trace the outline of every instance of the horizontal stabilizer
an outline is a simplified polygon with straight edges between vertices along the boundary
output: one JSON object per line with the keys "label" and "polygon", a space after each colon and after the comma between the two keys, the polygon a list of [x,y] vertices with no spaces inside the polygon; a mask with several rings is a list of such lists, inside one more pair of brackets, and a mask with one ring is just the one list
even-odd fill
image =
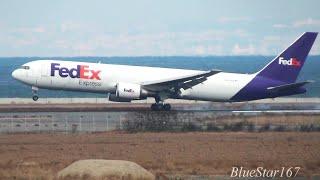
{"label": "horizontal stabilizer", "polygon": [[273,87],[269,87],[266,89],[272,92],[277,92],[284,91],[293,90],[303,86],[309,83],[315,82],[310,80],[308,81],[307,81],[295,83],[286,84],[278,86]]}

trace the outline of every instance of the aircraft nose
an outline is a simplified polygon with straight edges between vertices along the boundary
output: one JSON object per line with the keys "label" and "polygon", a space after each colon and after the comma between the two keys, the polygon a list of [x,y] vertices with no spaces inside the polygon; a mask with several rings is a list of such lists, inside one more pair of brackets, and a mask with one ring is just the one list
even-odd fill
{"label": "aircraft nose", "polygon": [[12,73],[12,77],[15,79],[18,79],[18,70],[14,70]]}

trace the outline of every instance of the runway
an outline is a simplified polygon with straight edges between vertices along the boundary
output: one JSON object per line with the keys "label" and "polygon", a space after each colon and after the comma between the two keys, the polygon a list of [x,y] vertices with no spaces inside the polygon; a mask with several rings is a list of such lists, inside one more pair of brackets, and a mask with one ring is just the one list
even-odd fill
{"label": "runway", "polygon": [[[220,103],[206,102],[184,101],[171,101],[172,107],[172,111],[151,111],[150,106],[153,101],[149,101],[133,103],[116,103],[104,102],[104,99],[80,99],[82,98],[70,101],[65,99],[48,99],[37,102],[33,102],[28,99],[17,99],[13,101],[0,99],[0,133],[29,132],[64,132],[68,133],[81,132],[98,132],[123,129],[124,123],[138,121],[150,121],[170,123],[177,127],[182,127],[186,122],[190,122],[202,127],[206,127],[208,123],[214,123],[222,126],[226,123],[240,122],[249,120],[253,122],[257,127],[262,126],[258,121],[266,123],[275,121],[277,119],[281,119],[281,125],[285,125],[294,128],[296,122],[301,122],[293,116],[298,118],[309,117],[301,123],[314,123],[319,124],[316,117],[320,117],[320,104],[318,99],[286,99],[257,101],[237,103]],[[275,125],[279,125],[278,120]]]}
{"label": "runway", "polygon": [[[151,98],[146,99],[148,100],[134,101],[131,103],[116,103],[108,101],[106,98],[43,98],[36,102],[33,101],[29,98],[0,98],[0,112],[125,112],[146,111],[150,111],[150,105],[155,101]],[[192,111],[196,112],[233,111],[285,111],[313,111],[320,110],[320,98],[278,98],[274,99],[268,99],[256,101],[228,103],[198,101],[178,100],[167,100],[166,103],[170,103],[172,106],[172,111]]]}

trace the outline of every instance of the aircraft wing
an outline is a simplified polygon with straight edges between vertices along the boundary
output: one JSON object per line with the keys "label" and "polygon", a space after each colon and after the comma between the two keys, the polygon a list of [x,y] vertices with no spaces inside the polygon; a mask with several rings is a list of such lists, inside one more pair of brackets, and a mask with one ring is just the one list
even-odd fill
{"label": "aircraft wing", "polygon": [[189,75],[185,76],[182,76],[174,78],[160,80],[154,81],[150,81],[141,83],[141,84],[145,89],[153,91],[173,90],[176,90],[182,88],[185,90],[190,88],[207,80],[207,77],[211,76],[220,72],[222,71],[220,70],[210,70],[208,71],[202,72]]}
{"label": "aircraft wing", "polygon": [[267,90],[274,92],[289,90],[295,89],[303,86],[309,83],[315,82],[310,80],[308,81],[300,82],[296,83],[292,83],[278,86],[272,87],[268,87]]}

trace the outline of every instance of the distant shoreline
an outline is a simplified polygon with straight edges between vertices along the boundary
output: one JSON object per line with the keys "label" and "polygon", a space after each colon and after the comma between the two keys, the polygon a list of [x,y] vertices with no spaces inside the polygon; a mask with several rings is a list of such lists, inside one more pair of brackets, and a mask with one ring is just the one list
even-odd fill
{"label": "distant shoreline", "polygon": [[[156,56],[147,55],[145,56],[0,56],[0,59],[17,58],[26,58],[30,59],[34,58],[39,59],[39,58],[44,59],[48,59],[67,58],[65,59],[74,58],[196,58],[205,58],[212,57],[216,58],[219,57],[224,58],[233,57],[231,58],[238,57],[268,57],[272,58],[278,55],[205,55],[201,56],[197,55],[172,55],[164,56],[158,55],[160,56],[154,55]],[[307,57],[320,57],[320,53],[319,55],[310,55]]]}

